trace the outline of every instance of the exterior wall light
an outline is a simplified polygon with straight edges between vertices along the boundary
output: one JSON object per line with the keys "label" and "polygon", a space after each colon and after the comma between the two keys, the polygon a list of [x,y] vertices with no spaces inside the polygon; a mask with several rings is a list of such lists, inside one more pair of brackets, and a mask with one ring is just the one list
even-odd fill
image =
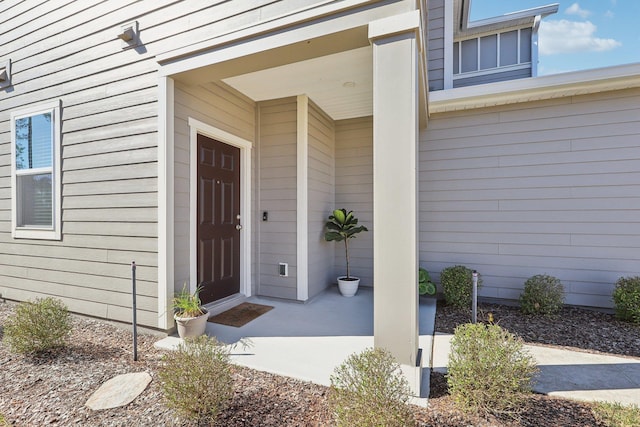
{"label": "exterior wall light", "polygon": [[11,85],[11,62],[10,58],[5,60],[0,60],[0,88],[7,87]]}
{"label": "exterior wall light", "polygon": [[123,41],[122,42],[121,48],[126,49],[138,46],[140,41],[139,36],[139,32],[138,21],[134,21],[125,24],[121,26],[120,33],[116,36]]}

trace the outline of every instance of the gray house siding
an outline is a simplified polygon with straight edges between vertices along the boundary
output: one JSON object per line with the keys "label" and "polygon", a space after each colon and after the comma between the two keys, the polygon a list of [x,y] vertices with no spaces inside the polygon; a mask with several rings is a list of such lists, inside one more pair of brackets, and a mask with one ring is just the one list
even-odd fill
{"label": "gray house siding", "polygon": [[[9,89],[0,91],[0,294],[6,298],[21,300],[50,295],[61,298],[72,311],[120,321],[130,321],[130,262],[135,260],[138,266],[138,321],[147,326],[158,327],[158,238],[157,225],[158,175],[157,54],[219,35],[321,2],[308,0],[285,1],[261,0],[204,3],[167,0],[144,2],[113,0],[106,2],[28,1],[0,3],[2,59],[12,59],[12,84]],[[10,119],[11,112],[55,100],[62,101],[62,241],[37,241],[11,238]],[[134,20],[139,22],[141,46],[124,50],[118,37],[121,25]],[[185,260],[180,257],[178,271],[184,273]],[[176,235],[184,232],[184,223],[176,225]],[[243,138],[252,134],[243,130]],[[218,115],[222,122],[227,116]]]}
{"label": "gray house siding", "polygon": [[[279,100],[262,102],[258,103],[259,176],[259,212],[268,212],[268,221],[261,221],[259,235],[259,273],[258,294],[273,297],[296,299],[297,295],[297,235],[296,231],[297,213],[297,107],[296,98],[286,98]],[[288,264],[288,277],[281,277],[278,273],[278,265],[282,262]]]}
{"label": "gray house siding", "polygon": [[[335,201],[336,207],[354,211],[360,223],[368,227],[369,232],[362,233],[350,241],[350,261],[352,274],[361,278],[361,285],[368,286],[373,286],[373,117],[368,117],[336,121],[336,178]],[[335,251],[335,277],[346,274],[345,256],[343,244],[336,244]]]}
{"label": "gray house siding", "polygon": [[[157,98],[155,71],[157,67],[150,56],[121,48],[114,31],[124,21],[139,13],[145,14],[156,8],[156,4],[137,5],[135,9],[121,1],[94,4],[58,1],[53,3],[25,2],[15,5],[0,3],[2,57],[12,59],[12,87],[0,92],[0,291],[3,297],[18,300],[49,296],[61,298],[72,311],[115,320],[129,321],[131,317],[131,261],[138,263],[138,320],[145,325],[157,327]],[[10,118],[11,112],[56,100],[62,101],[62,241],[13,239],[11,235],[11,149]]]}
{"label": "gray house siding", "polygon": [[518,299],[525,280],[532,275],[546,273],[559,277],[565,285],[567,304],[610,307],[613,284],[621,275],[637,275],[640,258],[640,224],[638,220],[640,185],[640,90],[633,89],[592,95],[571,97],[504,107],[432,115],[429,128],[421,134],[420,159],[420,263],[437,274],[445,266],[464,264],[481,272],[484,278],[483,297]]}
{"label": "gray house siding", "polygon": [[516,70],[498,72],[498,71],[488,74],[463,78],[458,78],[454,79],[453,84],[454,89],[455,88],[488,83],[511,80],[531,77],[532,75],[530,67]]}
{"label": "gray house siding", "polygon": [[[190,208],[190,131],[188,120],[192,118],[230,133],[251,142],[255,142],[255,103],[231,88],[221,83],[212,83],[196,86],[191,86],[176,81],[174,94],[175,102],[175,135],[174,139],[175,149],[174,185],[175,193],[175,212],[174,246],[175,274],[174,289],[179,290],[185,282],[189,283],[190,273],[190,221],[191,217]],[[252,265],[252,271],[256,270]]]}
{"label": "gray house siding", "polygon": [[312,102],[309,102],[308,125],[308,283],[308,296],[311,298],[326,289],[329,284],[335,281],[333,270],[334,253],[335,245],[330,242],[324,241],[324,227],[328,214],[334,209],[335,189],[335,132],[333,120]]}
{"label": "gray house siding", "polygon": [[444,0],[430,0],[428,3],[428,36],[427,49],[429,86],[429,90],[440,90],[444,89],[444,36],[445,32],[444,25]]}

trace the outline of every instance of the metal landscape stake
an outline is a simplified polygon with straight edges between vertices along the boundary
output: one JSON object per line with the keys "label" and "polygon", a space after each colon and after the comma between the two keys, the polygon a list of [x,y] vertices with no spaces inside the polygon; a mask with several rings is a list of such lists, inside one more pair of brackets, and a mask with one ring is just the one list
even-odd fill
{"label": "metal landscape stake", "polygon": [[477,296],[478,278],[478,274],[476,270],[473,270],[472,275],[472,281],[473,285],[472,292],[472,323],[477,323]]}
{"label": "metal landscape stake", "polygon": [[132,261],[131,267],[132,269],[132,298],[133,302],[132,307],[132,315],[133,337],[133,360],[136,361],[138,360],[137,355],[137,327],[136,304],[136,266],[135,261]]}

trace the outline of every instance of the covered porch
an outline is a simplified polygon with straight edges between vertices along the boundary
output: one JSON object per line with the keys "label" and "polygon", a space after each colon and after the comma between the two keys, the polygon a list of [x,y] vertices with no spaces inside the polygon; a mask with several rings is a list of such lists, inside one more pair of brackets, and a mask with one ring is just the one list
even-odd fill
{"label": "covered porch", "polygon": [[[226,344],[236,344],[232,352],[232,363],[258,370],[291,377],[323,385],[330,385],[329,376],[348,356],[374,346],[373,301],[373,288],[361,288],[354,297],[344,298],[334,285],[307,303],[303,303],[253,296],[247,302],[272,306],[273,309],[239,328],[210,322],[207,325],[207,334]],[[436,298],[421,298],[419,304],[419,347],[423,350],[422,363],[423,370],[420,398],[428,398],[436,305]],[[156,346],[167,349],[175,348],[181,341],[177,336],[170,336],[158,342]],[[242,346],[241,340],[247,343],[247,347]]]}
{"label": "covered porch", "polygon": [[[426,125],[426,54],[424,32],[427,6],[421,1],[330,3],[158,56],[161,79],[159,101],[163,107],[160,134],[160,186],[168,192],[160,201],[159,264],[165,266],[159,278],[160,327],[171,328],[170,307],[171,296],[187,282],[193,291],[211,276],[238,277],[230,291],[203,301],[233,305],[256,295],[308,302],[325,295],[337,275],[342,275],[339,251],[322,239],[325,218],[335,207],[364,212],[361,218],[371,230],[371,241],[366,246],[366,285],[372,286],[368,329],[360,332],[373,335],[372,345],[389,350],[401,365],[415,394],[419,394],[422,364],[418,329],[419,317],[417,287],[418,253],[417,147],[420,124]],[[234,179],[208,178],[200,171],[213,170],[215,145],[234,148],[218,162],[239,166]],[[211,212],[216,204],[201,196],[205,187],[215,194],[228,194],[238,205],[219,215],[225,224],[213,224]],[[356,160],[368,159],[355,174],[344,172],[348,166],[339,162],[347,157]],[[212,230],[219,225],[230,229],[228,242],[217,242],[216,232],[208,232],[210,220]],[[345,149],[346,143],[368,138],[367,152]],[[307,324],[309,312],[292,313],[288,320]],[[333,333],[344,337],[347,321],[333,323]],[[274,325],[270,333],[281,337],[280,325]],[[214,259],[212,247],[222,248]],[[199,140],[212,140],[210,148]]]}

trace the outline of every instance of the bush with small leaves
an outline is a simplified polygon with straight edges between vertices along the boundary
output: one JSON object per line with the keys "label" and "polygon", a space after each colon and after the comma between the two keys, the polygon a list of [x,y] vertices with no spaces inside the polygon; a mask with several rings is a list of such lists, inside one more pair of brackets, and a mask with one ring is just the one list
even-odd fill
{"label": "bush with small leaves", "polygon": [[196,338],[190,338],[181,343],[176,351],[166,354],[163,358],[163,364],[158,372],[162,391],[167,401],[169,406],[186,418],[201,423],[211,423],[227,405],[233,394],[233,381],[229,359],[229,349],[214,338],[204,335]]}
{"label": "bush with small leaves", "polygon": [[525,282],[523,292],[520,297],[521,311],[526,314],[539,314],[550,315],[558,313],[563,306],[564,296],[564,288],[560,280],[555,277],[548,275],[536,275],[531,277]]}
{"label": "bush with small leaves", "polygon": [[448,362],[448,372],[447,376],[449,391],[456,405],[465,412],[483,415],[491,414],[515,416],[522,408],[522,404],[527,393],[531,391],[531,380],[537,370],[534,360],[524,349],[522,340],[495,324],[489,325],[479,323],[461,325],[456,328],[451,343],[451,349]]}
{"label": "bush with small leaves", "polygon": [[15,352],[26,354],[35,354],[57,350],[66,346],[66,341],[72,329],[72,322],[70,314],[63,302],[54,298],[48,297],[20,303],[16,308],[15,316],[8,319],[4,327],[4,338]]}
{"label": "bush with small leaves", "polygon": [[624,405],[617,402],[595,402],[592,411],[596,420],[603,426],[612,427],[625,427],[640,426],[640,407],[634,404],[630,405]]}
{"label": "bush with small leaves", "polygon": [[331,379],[331,387],[329,397],[329,404],[333,411],[337,426],[349,426],[372,427],[376,426],[401,427],[415,425],[414,415],[408,404],[411,395],[408,383],[395,359],[388,351],[378,348],[368,349],[361,353],[349,356],[344,363],[335,369]]}
{"label": "bush with small leaves", "polygon": [[[465,266],[461,265],[444,268],[440,275],[440,279],[446,303],[455,307],[462,308],[470,308],[472,303],[473,280],[472,275],[473,271]],[[482,280],[478,274],[478,288],[481,288]]]}
{"label": "bush with small leaves", "polygon": [[616,282],[614,291],[613,292],[613,299],[615,307],[615,311],[616,317],[622,320],[640,324],[640,276],[634,276],[630,277],[622,277]]}

